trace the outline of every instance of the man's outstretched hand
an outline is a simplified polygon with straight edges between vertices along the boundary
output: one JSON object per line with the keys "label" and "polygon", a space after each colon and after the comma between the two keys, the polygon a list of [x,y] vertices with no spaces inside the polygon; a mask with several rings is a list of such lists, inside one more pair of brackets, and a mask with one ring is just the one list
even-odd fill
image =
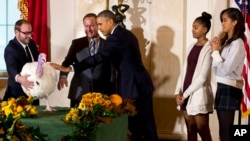
{"label": "man's outstretched hand", "polygon": [[54,63],[50,63],[50,64],[54,69],[64,72],[70,72],[71,70],[71,68],[69,67],[65,67],[61,65]]}

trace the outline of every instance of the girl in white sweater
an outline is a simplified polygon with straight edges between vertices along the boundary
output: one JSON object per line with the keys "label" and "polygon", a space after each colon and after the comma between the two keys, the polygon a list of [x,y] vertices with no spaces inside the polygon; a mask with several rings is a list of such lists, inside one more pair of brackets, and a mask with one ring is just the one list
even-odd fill
{"label": "girl in white sweater", "polygon": [[211,65],[212,60],[211,55],[211,47],[206,35],[210,29],[211,25],[210,19],[213,17],[209,14],[203,11],[202,15],[194,20],[192,29],[193,37],[197,39],[196,43],[191,44],[188,50],[185,62],[177,83],[175,94],[177,103],[184,116],[187,129],[188,135],[187,134],[188,141],[197,141],[198,133],[203,141],[210,141],[212,140],[209,127],[209,113],[213,113],[213,96],[211,87],[210,83]]}
{"label": "girl in white sweater", "polygon": [[235,110],[240,110],[240,104],[242,96],[242,89],[243,83],[241,73],[242,75],[243,64],[245,55],[244,42],[244,33],[245,29],[244,20],[242,13],[236,8],[227,8],[221,12],[220,17],[223,31],[226,35],[220,39],[218,37],[214,37],[211,42],[213,52],[212,55],[213,61],[212,63],[215,75],[216,75],[217,87],[216,95],[215,100],[215,107],[217,114],[219,122],[219,134],[222,141],[229,141],[229,133],[230,125],[232,125],[234,121],[235,114]]}

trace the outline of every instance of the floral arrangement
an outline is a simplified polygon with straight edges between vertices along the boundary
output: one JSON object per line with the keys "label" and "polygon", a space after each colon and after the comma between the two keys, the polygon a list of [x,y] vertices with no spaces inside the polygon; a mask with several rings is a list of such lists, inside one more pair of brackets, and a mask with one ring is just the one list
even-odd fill
{"label": "floral arrangement", "polygon": [[76,108],[71,108],[69,112],[65,115],[65,120],[64,118],[65,123],[72,126],[72,125],[76,127],[76,129],[72,134],[64,136],[61,141],[79,141],[77,140],[85,141],[89,141],[89,139],[95,132],[99,123],[107,123],[111,122],[114,118],[121,116],[123,114],[128,114],[132,116],[136,114],[135,105],[134,107],[133,102],[131,99],[127,99],[123,100],[118,94],[113,94],[109,96],[104,94],[98,93],[88,93],[83,95],[78,107]]}
{"label": "floral arrangement", "polygon": [[14,98],[10,98],[6,101],[0,101],[0,140],[7,141],[7,140],[16,141],[24,140],[27,141],[45,141],[46,134],[41,133],[39,127],[35,128],[27,126],[21,123],[20,118],[34,117],[38,115],[38,112],[36,107],[32,105],[33,98],[31,97],[25,98],[27,97],[21,96],[16,99]]}
{"label": "floral arrangement", "polygon": [[12,97],[10,98],[6,101],[1,101],[0,110],[4,112],[6,116],[9,116],[10,114],[14,117],[13,118],[23,117],[22,118],[30,117],[34,117],[38,115],[38,111],[36,106],[32,105],[33,99],[32,95],[27,98],[23,96],[21,96],[17,98],[16,99]]}

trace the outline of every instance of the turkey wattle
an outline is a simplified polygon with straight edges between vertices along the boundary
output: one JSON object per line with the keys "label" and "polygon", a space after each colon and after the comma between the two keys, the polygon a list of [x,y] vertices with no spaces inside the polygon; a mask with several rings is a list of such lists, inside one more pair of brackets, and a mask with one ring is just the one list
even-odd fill
{"label": "turkey wattle", "polygon": [[28,95],[32,95],[35,98],[42,99],[40,98],[45,98],[46,100],[46,106],[45,110],[47,111],[51,111],[53,110],[50,106],[48,100],[48,96],[55,90],[57,81],[57,77],[56,70],[52,67],[51,67],[50,63],[46,63],[46,54],[42,53],[40,53],[38,58],[38,62],[36,62],[26,63],[23,67],[21,73],[21,75],[30,75],[27,79],[34,82],[34,84],[33,88],[28,90],[23,86],[22,87],[23,91]]}

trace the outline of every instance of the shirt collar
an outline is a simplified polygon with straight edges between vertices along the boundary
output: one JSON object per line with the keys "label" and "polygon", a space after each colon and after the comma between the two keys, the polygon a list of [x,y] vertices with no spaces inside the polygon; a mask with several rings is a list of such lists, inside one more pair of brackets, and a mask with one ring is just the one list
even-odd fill
{"label": "shirt collar", "polygon": [[117,28],[118,24],[112,29],[111,34],[113,34],[114,30]]}
{"label": "shirt collar", "polygon": [[99,43],[100,38],[99,40],[99,37],[95,37],[97,38],[90,38],[89,41],[94,40],[96,44],[98,41]]}
{"label": "shirt collar", "polygon": [[25,47],[28,46],[28,44],[26,45],[22,43],[22,42],[17,39],[17,40],[21,45],[25,50]]}

